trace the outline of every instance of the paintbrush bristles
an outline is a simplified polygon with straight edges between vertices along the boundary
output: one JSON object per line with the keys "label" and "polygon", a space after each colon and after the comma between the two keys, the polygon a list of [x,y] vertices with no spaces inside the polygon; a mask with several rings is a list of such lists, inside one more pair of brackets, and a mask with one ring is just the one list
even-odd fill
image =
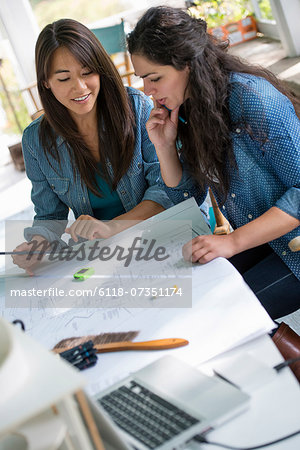
{"label": "paintbrush bristles", "polygon": [[131,331],[127,332],[121,332],[103,333],[99,335],[96,335],[93,341],[94,345],[99,344],[110,343],[117,342],[132,341],[136,338],[139,333],[139,331]]}
{"label": "paintbrush bristles", "polygon": [[117,342],[133,341],[139,333],[139,331],[131,331],[127,332],[120,332],[102,333],[98,335],[90,335],[78,337],[73,337],[64,339],[59,342],[55,345],[54,349],[71,347],[72,348],[76,346],[81,345],[90,340],[92,340],[94,345]]}

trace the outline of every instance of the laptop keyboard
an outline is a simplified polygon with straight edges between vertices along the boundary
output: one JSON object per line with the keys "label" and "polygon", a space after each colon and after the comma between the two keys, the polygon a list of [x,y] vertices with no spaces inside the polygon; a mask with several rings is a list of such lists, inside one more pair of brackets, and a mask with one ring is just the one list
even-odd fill
{"label": "laptop keyboard", "polygon": [[130,381],[127,385],[122,386],[97,400],[106,411],[117,425],[150,449],[154,449],[168,441],[193,425],[199,423],[199,420],[191,416],[134,381]]}

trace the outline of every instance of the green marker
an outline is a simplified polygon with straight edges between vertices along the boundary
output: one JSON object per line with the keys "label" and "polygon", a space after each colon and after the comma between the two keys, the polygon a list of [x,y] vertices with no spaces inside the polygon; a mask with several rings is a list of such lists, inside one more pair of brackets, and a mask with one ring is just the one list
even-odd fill
{"label": "green marker", "polygon": [[83,281],[88,278],[92,275],[93,275],[95,271],[94,268],[84,268],[76,272],[73,276],[76,280]]}

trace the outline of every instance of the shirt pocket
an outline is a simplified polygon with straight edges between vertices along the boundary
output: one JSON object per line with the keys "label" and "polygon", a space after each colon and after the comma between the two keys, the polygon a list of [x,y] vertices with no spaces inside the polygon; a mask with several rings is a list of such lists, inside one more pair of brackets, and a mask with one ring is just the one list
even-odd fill
{"label": "shirt pocket", "polygon": [[48,178],[48,182],[53,193],[55,193],[64,203],[69,204],[69,192],[70,180],[69,178],[51,177],[53,178]]}
{"label": "shirt pocket", "polygon": [[233,134],[233,142],[234,154],[238,171],[240,175],[244,174],[244,175],[250,172],[254,169],[256,164],[256,160],[258,156],[258,149],[256,149],[258,143],[253,141],[247,133],[239,134]]}
{"label": "shirt pocket", "polygon": [[134,155],[134,156],[129,168],[128,173],[129,176],[136,176],[142,173],[144,164],[142,157],[142,155]]}

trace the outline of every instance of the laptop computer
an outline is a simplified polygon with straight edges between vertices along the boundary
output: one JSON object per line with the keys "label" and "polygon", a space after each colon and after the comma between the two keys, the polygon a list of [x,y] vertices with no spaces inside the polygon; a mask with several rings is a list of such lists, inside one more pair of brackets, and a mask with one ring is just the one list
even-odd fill
{"label": "laptop computer", "polygon": [[[173,449],[192,439],[196,434],[204,433],[218,426],[247,408],[249,396],[232,385],[215,376],[211,377],[204,374],[175,357],[167,355],[150,364],[95,396],[91,405],[101,435],[112,448],[146,450],[150,449],[165,450]],[[114,445],[115,439],[122,442],[122,446]],[[113,420],[115,426],[109,425],[108,416]],[[103,427],[103,419],[107,422]]]}

